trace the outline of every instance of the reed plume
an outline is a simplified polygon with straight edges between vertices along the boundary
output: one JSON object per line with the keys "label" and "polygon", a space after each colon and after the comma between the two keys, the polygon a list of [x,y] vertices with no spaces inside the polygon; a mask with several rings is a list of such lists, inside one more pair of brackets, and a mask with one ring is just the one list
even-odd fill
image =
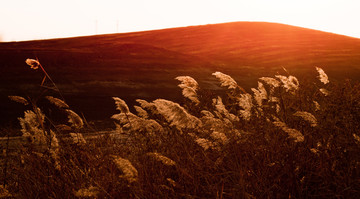
{"label": "reed plume", "polygon": [[198,83],[192,77],[188,76],[179,76],[174,79],[181,81],[179,82],[182,82],[178,85],[181,89],[182,87],[182,92],[183,96],[187,98],[193,102],[198,105],[200,102],[197,95],[197,91],[199,88]]}
{"label": "reed plume", "polygon": [[228,119],[232,122],[240,121],[239,120],[239,118],[235,115],[230,113],[226,108],[222,101],[222,99],[219,95],[214,101],[215,102],[214,104],[216,111],[218,117],[220,118],[224,118]]}
{"label": "reed plume", "polygon": [[26,65],[27,64],[32,68],[30,69],[34,69],[35,70],[39,68],[40,64],[38,60],[30,59],[26,59],[25,63],[26,61]]}
{"label": "reed plume", "polygon": [[251,112],[253,105],[252,100],[252,96],[250,94],[246,93],[247,94],[240,94],[240,97],[236,97],[237,103],[238,101],[238,106],[242,108],[244,110],[240,110],[239,113],[242,118],[247,121],[249,121],[251,117]]}
{"label": "reed plume", "polygon": [[97,198],[100,193],[100,189],[96,187],[92,186],[91,186],[87,188],[80,189],[74,193],[75,196],[79,198]]}
{"label": "reed plume", "polygon": [[251,89],[254,93],[254,98],[257,104],[257,105],[261,107],[262,105],[263,100],[267,100],[268,98],[267,92],[264,86],[261,82],[258,82],[258,87],[257,89],[253,88]]}
{"label": "reed plume", "polygon": [[138,172],[137,170],[128,159],[125,159],[115,155],[112,155],[112,158],[113,162],[120,171],[124,174],[118,177],[126,179],[129,183],[131,183],[136,182],[138,179]]}
{"label": "reed plume", "polygon": [[295,93],[293,92],[299,89],[299,82],[296,77],[292,76],[291,75],[287,77],[282,75],[275,75],[275,77],[279,79],[282,83],[282,86],[285,88],[286,92],[289,92],[293,94]]}
{"label": "reed plume", "polygon": [[211,74],[214,75],[220,82],[222,87],[227,87],[229,89],[235,89],[239,86],[238,85],[234,79],[228,75],[225,74],[220,72],[216,72]]}
{"label": "reed plume", "polygon": [[79,133],[69,133],[71,140],[72,143],[75,144],[86,144],[86,140],[84,139],[83,134]]}
{"label": "reed plume", "polygon": [[121,113],[125,113],[125,114],[130,112],[128,107],[125,101],[117,97],[113,97],[114,100],[116,105],[116,109],[120,111]]}
{"label": "reed plume", "polygon": [[28,99],[27,101],[24,97],[18,96],[8,96],[9,99],[16,102],[20,103],[24,105],[28,105],[29,104]]}
{"label": "reed plume", "polygon": [[304,120],[308,122],[309,122],[312,127],[316,127],[317,125],[317,118],[316,120],[315,116],[308,112],[302,111],[298,111],[292,115],[300,117]]}
{"label": "reed plume", "polygon": [[329,82],[327,74],[324,72],[324,70],[318,67],[316,67],[316,69],[319,74],[319,75],[318,77],[320,81],[324,84],[328,84]]}
{"label": "reed plume", "polygon": [[58,108],[67,109],[69,108],[69,105],[67,104],[62,100],[58,98],[56,98],[52,96],[46,96],[45,98],[50,102],[58,107]]}
{"label": "reed plume", "polygon": [[278,121],[273,122],[274,125],[280,128],[285,132],[286,132],[291,139],[294,139],[294,142],[303,142],[304,140],[304,135],[303,137],[302,133],[295,129],[289,128],[284,122]]}
{"label": "reed plume", "polygon": [[153,101],[159,113],[164,116],[165,119],[169,122],[171,126],[175,126],[181,129],[184,128],[197,128],[201,126],[202,126],[202,124],[200,120],[196,117],[190,114],[181,106],[177,103],[168,100],[162,99],[156,99],[158,100]]}
{"label": "reed plume", "polygon": [[165,156],[159,153],[153,152],[149,153],[146,154],[146,155],[156,160],[157,161],[158,161],[167,166],[175,166],[176,164],[176,162]]}
{"label": "reed plume", "polygon": [[80,129],[82,128],[84,124],[83,121],[80,116],[73,111],[69,109],[64,110],[66,111],[68,115],[68,119],[69,119],[68,121],[71,125],[73,127],[76,129]]}

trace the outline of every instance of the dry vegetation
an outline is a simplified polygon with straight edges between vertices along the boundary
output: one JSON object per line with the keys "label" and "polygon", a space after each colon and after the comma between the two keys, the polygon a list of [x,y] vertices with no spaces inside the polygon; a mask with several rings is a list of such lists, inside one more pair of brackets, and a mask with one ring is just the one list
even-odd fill
{"label": "dry vegetation", "polygon": [[[298,79],[285,71],[283,75],[259,78],[258,87],[247,92],[239,86],[236,81],[229,76],[220,72],[213,73],[226,92],[224,96],[214,96],[211,92],[201,89],[195,79],[188,76],[176,77],[185,99],[181,104],[163,99],[158,99],[151,102],[139,99],[138,106],[134,107],[137,113],[131,112],[125,101],[117,97],[113,97],[118,113],[112,116],[116,125],[115,132],[91,138],[84,137],[86,130],[83,119],[69,108],[63,99],[47,96],[48,100],[67,117],[67,121],[54,121],[47,117],[37,105],[35,100],[12,95],[11,99],[30,107],[20,119],[24,141],[17,151],[10,151],[5,144],[2,149],[0,197],[33,198],[226,198],[358,198],[360,194],[360,84],[349,81],[338,84],[332,83],[322,69],[315,67],[319,74],[318,78],[311,81]],[[34,59],[30,65],[34,68],[43,67]]]}

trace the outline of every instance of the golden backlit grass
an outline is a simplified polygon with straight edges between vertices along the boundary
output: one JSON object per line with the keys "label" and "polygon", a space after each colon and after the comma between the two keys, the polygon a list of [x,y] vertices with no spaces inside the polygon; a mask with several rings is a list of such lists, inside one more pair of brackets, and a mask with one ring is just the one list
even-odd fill
{"label": "golden backlit grass", "polygon": [[[138,99],[137,113],[132,113],[124,100],[114,97],[115,107],[120,112],[112,117],[117,127],[112,133],[90,138],[85,136],[87,132],[81,118],[56,98],[46,97],[61,106],[57,106],[70,119],[61,125],[56,121],[49,121],[41,111],[28,111],[28,128],[22,129],[24,135],[29,135],[33,131],[43,135],[44,141],[42,145],[30,139],[22,143],[17,151],[10,151],[3,145],[2,172],[0,178],[3,183],[0,191],[18,198],[223,198],[356,198],[360,196],[360,119],[360,84],[347,81],[338,84],[329,82],[325,72],[318,69],[320,78],[309,81],[302,81],[288,74],[259,78],[258,87],[246,92],[228,75],[218,72],[213,74],[227,93],[223,96],[214,96],[198,87],[195,79],[187,76],[178,77],[184,98],[181,104],[160,98],[150,102]],[[19,122],[27,122],[26,115]],[[68,131],[61,131],[60,127],[66,127]],[[39,124],[39,118],[44,127]]]}

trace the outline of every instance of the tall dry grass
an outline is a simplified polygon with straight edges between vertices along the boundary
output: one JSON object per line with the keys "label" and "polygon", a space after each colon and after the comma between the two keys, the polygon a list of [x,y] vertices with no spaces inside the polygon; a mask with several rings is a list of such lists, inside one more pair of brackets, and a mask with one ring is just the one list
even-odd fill
{"label": "tall dry grass", "polygon": [[[47,150],[42,150],[39,143],[29,140],[13,155],[8,155],[2,174],[3,183],[0,192],[19,198],[194,198],[358,198],[360,194],[360,84],[347,81],[340,83],[331,83],[323,70],[315,67],[319,74],[318,78],[311,81],[301,81],[290,74],[259,78],[258,87],[246,92],[229,76],[220,72],[213,73],[227,93],[223,96],[213,96],[200,88],[196,80],[188,76],[176,77],[180,82],[179,86],[184,96],[184,100],[181,104],[163,99],[157,99],[150,102],[139,99],[135,109],[138,113],[132,113],[124,100],[114,97],[115,106],[119,113],[112,116],[116,125],[115,133],[110,133],[84,138],[82,133],[86,131],[77,114],[71,111],[63,100],[47,97],[69,117],[67,124],[51,125],[45,121],[46,116],[38,109],[26,112],[24,118],[18,119],[24,124],[22,130],[24,136],[33,131],[57,138],[55,146],[46,142]],[[25,99],[20,98],[16,100],[23,103]],[[61,132],[60,126],[68,130]]]}

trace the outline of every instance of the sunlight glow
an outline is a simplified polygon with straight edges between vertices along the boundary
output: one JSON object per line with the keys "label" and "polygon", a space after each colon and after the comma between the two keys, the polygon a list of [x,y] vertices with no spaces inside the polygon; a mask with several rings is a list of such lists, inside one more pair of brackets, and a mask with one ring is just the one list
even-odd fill
{"label": "sunlight glow", "polygon": [[341,34],[360,38],[360,26],[355,25],[360,18],[360,14],[357,10],[360,6],[360,2],[355,0],[303,0],[299,1],[291,0],[201,0],[194,1],[190,0],[173,1],[161,0],[134,0],[130,1],[120,0],[106,0],[98,1],[76,0],[49,1],[44,0],[3,0],[0,7],[0,41],[11,41],[39,39],[76,36],[122,32],[128,32],[186,26],[219,23],[237,21],[261,21],[276,22]]}

